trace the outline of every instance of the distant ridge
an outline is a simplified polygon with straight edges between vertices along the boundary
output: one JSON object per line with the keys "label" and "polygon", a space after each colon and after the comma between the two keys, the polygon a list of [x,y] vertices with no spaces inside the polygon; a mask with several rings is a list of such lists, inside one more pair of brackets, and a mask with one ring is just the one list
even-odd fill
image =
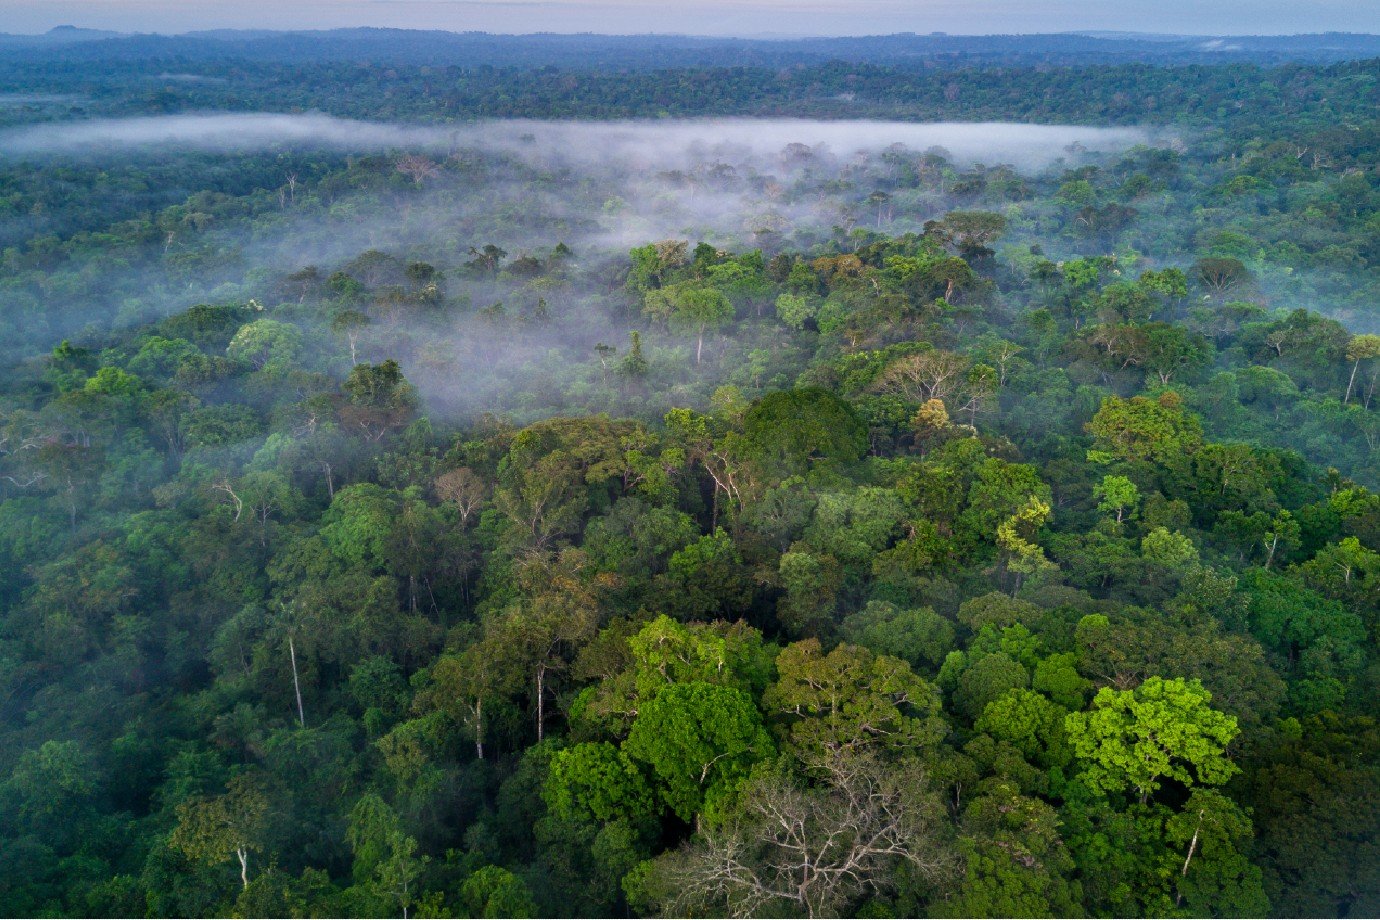
{"label": "distant ridge", "polygon": [[592,33],[537,33],[521,35],[364,27],[307,31],[218,29],[173,35],[121,33],[63,25],[42,35],[0,35],[0,46],[10,56],[96,60],[129,60],[176,57],[184,60],[309,61],[356,60],[419,65],[604,68],[763,66],[776,67],[837,61],[916,66],[991,65],[1018,66],[1125,63],[1178,64],[1236,62],[1270,64],[1293,62],[1326,63],[1380,57],[1380,35],[1336,32],[1287,36],[1185,35],[1103,31],[979,36],[902,33],[861,37],[811,38],[731,38],[668,34],[611,36]]}

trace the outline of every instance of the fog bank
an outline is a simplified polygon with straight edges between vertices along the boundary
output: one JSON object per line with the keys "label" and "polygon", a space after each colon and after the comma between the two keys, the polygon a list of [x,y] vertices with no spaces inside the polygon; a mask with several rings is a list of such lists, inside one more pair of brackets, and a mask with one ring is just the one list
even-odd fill
{"label": "fog bank", "polygon": [[465,147],[505,152],[525,158],[590,168],[613,159],[668,169],[713,155],[755,158],[779,156],[788,145],[821,146],[840,156],[860,151],[875,152],[897,143],[918,150],[941,146],[960,162],[1008,163],[1021,168],[1039,168],[1068,154],[1070,146],[1093,152],[1110,152],[1153,140],[1145,129],[993,123],[927,123],[785,119],[713,119],[599,122],[577,121],[496,120],[449,126],[422,126],[358,121],[317,114],[248,113],[183,115],[96,120],[27,126],[0,131],[0,155],[19,156],[50,154],[103,157],[186,148],[211,152],[249,152],[282,148],[325,148],[352,153],[404,149],[448,153]]}

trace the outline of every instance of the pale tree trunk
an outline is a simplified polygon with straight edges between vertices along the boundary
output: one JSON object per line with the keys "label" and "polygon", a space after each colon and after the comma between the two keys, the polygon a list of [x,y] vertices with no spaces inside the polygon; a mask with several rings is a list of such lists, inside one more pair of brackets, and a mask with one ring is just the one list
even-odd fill
{"label": "pale tree trunk", "polygon": [[292,636],[289,636],[289,648],[293,674],[294,688],[299,717],[299,727],[304,728],[305,724],[303,702],[300,687],[297,665],[295,657],[295,646]]}
{"label": "pale tree trunk", "polygon": [[[1200,811],[1199,820],[1181,871],[1181,878],[1186,878],[1190,863],[1195,852],[1198,841],[1202,823],[1205,815],[1205,811]],[[1182,900],[1182,890],[1176,894],[1176,907],[1179,906]]]}
{"label": "pale tree trunk", "polygon": [[1353,363],[1353,369],[1350,376],[1348,385],[1343,402],[1347,404],[1352,394],[1357,373],[1359,368],[1360,361],[1359,359]]}
{"label": "pale tree trunk", "polygon": [[477,758],[481,761],[485,759],[484,754],[483,702],[482,698],[476,700],[475,709],[475,728],[476,738],[475,742]]}
{"label": "pale tree trunk", "polygon": [[241,846],[236,848],[236,855],[240,864],[240,872],[242,883],[242,888],[247,889],[248,881],[247,875],[248,857],[248,852],[245,847]]}

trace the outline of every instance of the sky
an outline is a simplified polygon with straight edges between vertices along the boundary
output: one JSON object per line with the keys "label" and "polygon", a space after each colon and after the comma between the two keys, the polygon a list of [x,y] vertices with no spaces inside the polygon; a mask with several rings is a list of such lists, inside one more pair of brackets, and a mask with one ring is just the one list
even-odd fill
{"label": "sky", "polygon": [[946,32],[954,34],[1001,34],[1101,30],[1203,35],[1280,34],[1332,31],[1380,32],[1380,0],[1015,0],[687,0],[368,0],[57,0],[0,0],[0,32],[35,33],[60,25],[130,31],[170,33],[217,28],[297,29],[360,26],[486,31],[503,33],[588,32],[615,34],[673,33],[718,36],[803,36]]}

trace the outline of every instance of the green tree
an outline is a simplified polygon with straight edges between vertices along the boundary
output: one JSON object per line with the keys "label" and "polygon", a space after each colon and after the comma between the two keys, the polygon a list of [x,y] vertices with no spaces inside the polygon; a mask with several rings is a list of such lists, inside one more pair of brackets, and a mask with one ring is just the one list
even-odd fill
{"label": "green tree", "polygon": [[1140,498],[1139,491],[1134,483],[1127,477],[1109,474],[1094,488],[1094,496],[1098,501],[1098,510],[1107,513],[1114,514],[1117,523],[1121,524],[1127,515],[1134,517]]}
{"label": "green tree", "polygon": [[1086,427],[1095,439],[1095,450],[1124,460],[1147,460],[1160,463],[1174,462],[1196,450],[1203,442],[1201,425],[1197,418],[1183,409],[1181,397],[1172,391],[1166,391],[1155,399],[1136,397],[1126,400],[1114,396],[1106,398],[1095,416]]}
{"label": "green tree", "polygon": [[285,370],[293,363],[302,348],[302,333],[296,326],[276,320],[259,319],[242,326],[231,340],[227,348],[227,355],[232,359],[249,363],[257,370]]}
{"label": "green tree", "polygon": [[192,859],[214,865],[234,857],[238,861],[242,887],[247,888],[249,884],[249,855],[262,849],[268,826],[270,803],[259,777],[252,774],[242,774],[230,780],[223,795],[212,797],[197,797],[182,802],[177,809],[177,824],[169,839],[170,845]]}
{"label": "green tree", "polygon": [[917,671],[936,671],[954,646],[955,632],[952,623],[928,607],[902,609],[891,603],[883,601],[870,601],[864,609],[845,618],[840,629],[848,641],[882,655],[896,657],[908,662]]}
{"label": "green tree", "polygon": [[809,754],[810,759],[872,750],[891,751],[918,750],[936,745],[946,733],[937,690],[913,673],[906,662],[856,646],[840,645],[826,655],[817,639],[807,639],[785,647],[777,658],[778,681],[763,694],[762,706],[784,720],[785,734],[793,748]]}
{"label": "green tree", "polygon": [[1354,387],[1356,376],[1362,362],[1380,357],[1380,335],[1367,334],[1353,336],[1346,349],[1346,356],[1353,364],[1344,398],[1342,403],[1349,403]]}
{"label": "green tree", "polygon": [[658,781],[658,791],[665,805],[687,822],[747,773],[755,762],[771,757],[775,750],[750,696],[734,688],[696,681],[668,684],[640,709],[622,749],[633,761],[645,764]]}
{"label": "green tree", "polygon": [[706,332],[720,328],[735,316],[732,302],[717,288],[684,284],[650,291],[646,295],[644,311],[651,317],[667,322],[672,328],[693,334],[696,338],[696,365],[701,363],[704,338]]}
{"label": "green tree", "polygon": [[1075,754],[1083,764],[1083,779],[1090,787],[1110,794],[1133,789],[1142,804],[1161,787],[1163,779],[1172,779],[1186,786],[1222,784],[1239,770],[1224,751],[1239,730],[1236,719],[1210,708],[1211,696],[1197,681],[1151,677],[1134,690],[1101,689],[1094,699],[1090,711],[1067,715],[1064,726]]}
{"label": "green tree", "polygon": [[410,908],[419,901],[416,885],[426,863],[426,858],[417,856],[418,842],[406,834],[397,813],[377,795],[370,793],[359,798],[351,811],[347,837],[354,854],[353,874],[356,884],[375,889],[407,918]]}
{"label": "green tree", "polygon": [[479,869],[467,878],[460,889],[460,901],[467,916],[479,918],[531,918],[540,916],[541,912],[525,882],[509,870],[491,865]]}
{"label": "green tree", "polygon": [[959,846],[966,863],[962,881],[955,892],[932,908],[933,917],[1018,917],[1071,916],[1083,913],[1080,885],[1070,879],[1076,867],[1059,834],[1059,819],[1054,809],[1043,801],[1022,795],[1010,784],[1002,783],[971,801],[963,813]]}
{"label": "green tree", "polygon": [[609,742],[578,744],[558,752],[552,757],[549,776],[543,795],[551,811],[564,821],[591,818],[602,823],[622,819],[638,822],[653,814],[653,793],[638,769],[624,753]]}

